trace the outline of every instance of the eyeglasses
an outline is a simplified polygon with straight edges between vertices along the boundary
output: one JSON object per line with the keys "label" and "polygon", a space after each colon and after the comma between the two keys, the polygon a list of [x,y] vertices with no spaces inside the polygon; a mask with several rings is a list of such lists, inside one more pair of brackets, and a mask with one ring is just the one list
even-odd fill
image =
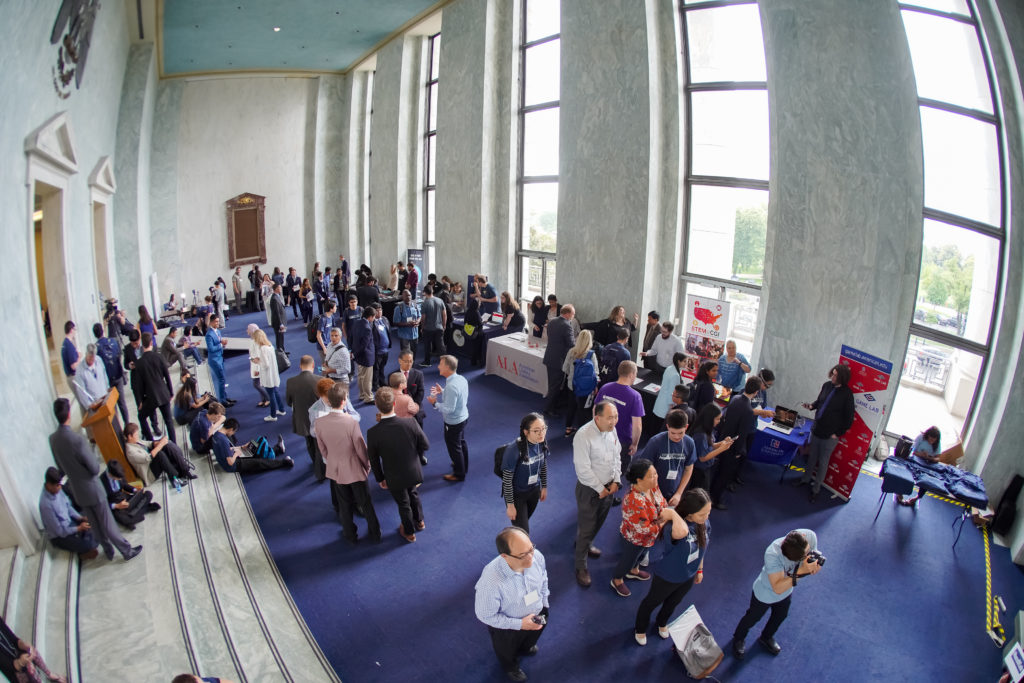
{"label": "eyeglasses", "polygon": [[532,545],[530,549],[520,554],[513,554],[509,553],[509,556],[519,560],[525,559],[526,557],[534,554],[537,549],[536,545]]}
{"label": "eyeglasses", "polygon": [[529,429],[529,433],[538,434],[542,434],[547,432],[545,431],[549,431],[547,426],[542,426],[544,427],[534,428]]}

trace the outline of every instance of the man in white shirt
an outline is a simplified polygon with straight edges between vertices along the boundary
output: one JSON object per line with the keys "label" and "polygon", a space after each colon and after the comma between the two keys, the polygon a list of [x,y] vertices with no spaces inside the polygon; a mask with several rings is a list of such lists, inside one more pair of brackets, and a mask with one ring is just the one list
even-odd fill
{"label": "man in white shirt", "polygon": [[83,413],[87,413],[91,409],[97,408],[104,400],[109,390],[109,384],[107,374],[103,363],[98,360],[96,353],[97,345],[89,343],[86,348],[85,362],[79,364],[75,375],[71,378],[75,395],[82,408]]}
{"label": "man in white shirt", "polygon": [[620,488],[620,444],[615,429],[618,418],[618,412],[615,404],[609,401],[601,401],[594,406],[594,419],[578,430],[573,440],[573,460],[577,478],[575,492],[578,514],[578,527],[574,555],[576,579],[580,586],[588,587],[592,584],[587,564],[587,557],[600,557],[601,551],[591,545],[604,522],[611,507],[614,495]]}
{"label": "man in white shirt", "polygon": [[661,334],[653,342],[649,350],[640,353],[641,357],[648,357],[648,366],[656,372],[661,373],[668,367],[672,366],[672,360],[675,353],[684,353],[684,345],[681,338],[673,334],[674,326],[671,322],[667,321],[661,324]]}

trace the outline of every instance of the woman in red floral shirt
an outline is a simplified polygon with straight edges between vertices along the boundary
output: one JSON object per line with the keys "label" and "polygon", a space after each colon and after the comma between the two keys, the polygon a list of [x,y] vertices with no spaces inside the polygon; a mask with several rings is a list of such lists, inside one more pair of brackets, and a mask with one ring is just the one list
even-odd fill
{"label": "woman in red floral shirt", "polygon": [[622,551],[611,582],[612,587],[620,597],[627,597],[632,593],[623,579],[649,580],[652,575],[639,566],[660,536],[663,525],[670,521],[683,525],[676,512],[668,506],[658,487],[658,474],[651,461],[641,458],[632,463],[626,473],[626,478],[631,484],[631,489],[623,499],[622,508],[623,519],[620,528],[622,536]]}

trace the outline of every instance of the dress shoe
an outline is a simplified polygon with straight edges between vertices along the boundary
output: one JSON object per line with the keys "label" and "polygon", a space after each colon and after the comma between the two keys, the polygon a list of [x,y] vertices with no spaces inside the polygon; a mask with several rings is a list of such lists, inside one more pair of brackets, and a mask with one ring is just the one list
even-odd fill
{"label": "dress shoe", "polygon": [[713,504],[713,507],[718,510],[725,511],[729,509],[727,504],[723,502],[718,502]]}
{"label": "dress shoe", "polygon": [[421,455],[419,457],[421,464],[421,466],[427,466],[428,462],[427,456]]}
{"label": "dress shoe", "polygon": [[416,527],[417,531],[423,531],[425,528],[425,522],[421,520],[422,521],[420,521],[416,523]]}
{"label": "dress shoe", "polygon": [[198,475],[195,474],[191,472],[190,472],[185,475],[184,479],[189,480],[194,480],[198,479]]}
{"label": "dress shoe", "polygon": [[135,531],[136,529],[136,525],[132,524],[127,524],[129,525],[125,525],[126,530],[129,531]]}
{"label": "dress shoe", "polygon": [[585,568],[576,570],[576,580],[578,584],[582,587],[590,587],[592,582],[590,574],[588,569]]}
{"label": "dress shoe", "polygon": [[453,474],[447,474],[443,475],[443,479],[450,482],[460,482],[464,481],[464,477],[460,477]]}
{"label": "dress shoe", "polygon": [[98,556],[99,552],[97,548],[93,548],[87,552],[80,554],[79,557],[82,560],[90,560],[94,559]]}
{"label": "dress shoe", "polygon": [[398,528],[398,532],[405,541],[411,543],[416,541],[416,537],[415,534],[408,534],[408,535],[404,532],[403,527],[399,526]]}
{"label": "dress shoe", "polygon": [[283,435],[278,435],[277,440],[273,449],[276,454],[280,456],[286,454],[286,447],[285,447]]}
{"label": "dress shoe", "polygon": [[232,399],[227,399],[222,403],[227,407],[232,407],[238,402]]}
{"label": "dress shoe", "polygon": [[149,503],[147,506],[147,511],[152,512],[158,511],[162,508],[159,504],[154,502],[155,503]]}
{"label": "dress shoe", "polygon": [[105,548],[103,552],[105,556],[108,561],[112,561],[114,557],[114,550],[112,546],[108,548]]}
{"label": "dress shoe", "polygon": [[588,550],[588,556],[595,559],[600,558],[602,554],[601,550],[591,545]]}
{"label": "dress shoe", "polygon": [[734,638],[732,648],[733,655],[740,660],[744,659],[746,652],[744,641]]}
{"label": "dress shoe", "polygon": [[618,496],[614,496],[612,502],[612,506],[617,506],[621,505],[622,501],[622,498]]}
{"label": "dress shoe", "polygon": [[538,650],[537,645],[534,645],[529,648],[520,652],[520,656],[533,656],[537,654]]}
{"label": "dress shoe", "polygon": [[281,459],[285,462],[285,466],[289,468],[294,467],[294,460],[289,456],[285,456],[285,457]]}
{"label": "dress shoe", "polygon": [[512,670],[506,671],[506,674],[510,681],[518,682],[527,681],[527,676],[522,669],[517,667],[516,669]]}
{"label": "dress shoe", "polygon": [[769,637],[761,636],[757,641],[774,656],[776,656],[781,652],[781,647],[773,637]]}
{"label": "dress shoe", "polygon": [[124,556],[125,561],[128,561],[139,555],[141,553],[143,548],[141,544],[130,548],[123,556]]}

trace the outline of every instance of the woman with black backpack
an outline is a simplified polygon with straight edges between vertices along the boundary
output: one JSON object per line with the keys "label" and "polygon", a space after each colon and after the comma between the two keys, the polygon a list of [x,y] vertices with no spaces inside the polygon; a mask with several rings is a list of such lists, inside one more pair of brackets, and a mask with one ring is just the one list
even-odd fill
{"label": "woman with black backpack", "polygon": [[522,418],[519,437],[505,448],[501,466],[502,482],[502,494],[506,504],[506,514],[513,525],[529,533],[529,520],[540,501],[545,501],[547,493],[547,456],[549,451],[546,439],[547,426],[542,416],[537,413],[531,413]]}

